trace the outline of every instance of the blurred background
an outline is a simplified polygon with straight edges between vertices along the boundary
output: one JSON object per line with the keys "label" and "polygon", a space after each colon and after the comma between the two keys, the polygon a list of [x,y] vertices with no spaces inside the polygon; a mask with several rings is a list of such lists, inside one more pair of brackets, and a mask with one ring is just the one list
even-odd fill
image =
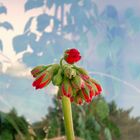
{"label": "blurred background", "polygon": [[[140,136],[139,132],[140,128],[140,122],[139,118],[140,114],[139,104],[140,96],[140,46],[140,4],[139,0],[127,1],[129,0],[118,0],[114,1],[110,0],[30,0],[0,0],[0,125],[0,139],[3,140],[23,139],[39,139],[50,138],[64,135],[63,120],[61,105],[54,97],[57,92],[57,88],[51,85],[43,90],[35,90],[32,86],[33,79],[31,76],[30,71],[34,66],[42,64],[58,63],[63,54],[64,50],[68,48],[76,48],[81,52],[82,60],[77,64],[88,70],[91,76],[97,79],[101,84],[103,88],[102,96],[95,99],[89,106],[85,105],[81,107],[73,105],[75,110],[73,111],[74,117],[75,132],[77,136],[87,140],[109,140],[113,139],[130,140],[139,140]],[[86,128],[87,132],[83,133]]]}

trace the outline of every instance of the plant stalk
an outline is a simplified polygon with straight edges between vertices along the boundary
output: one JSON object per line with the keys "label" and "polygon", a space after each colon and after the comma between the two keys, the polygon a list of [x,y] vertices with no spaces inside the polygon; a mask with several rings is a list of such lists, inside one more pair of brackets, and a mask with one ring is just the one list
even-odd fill
{"label": "plant stalk", "polygon": [[69,98],[65,96],[63,96],[62,99],[62,108],[64,116],[65,131],[66,133],[67,140],[75,140],[74,133],[73,125],[72,112],[71,107],[71,103]]}

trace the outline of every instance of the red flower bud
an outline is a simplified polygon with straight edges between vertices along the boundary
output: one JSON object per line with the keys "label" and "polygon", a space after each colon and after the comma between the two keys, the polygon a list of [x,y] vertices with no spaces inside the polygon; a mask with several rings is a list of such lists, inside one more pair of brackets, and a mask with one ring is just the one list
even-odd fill
{"label": "red flower bud", "polygon": [[52,76],[51,76],[47,70],[46,71],[40,74],[33,83],[33,85],[32,83],[33,87],[37,88],[35,89],[40,89],[44,87],[50,83],[51,79]]}
{"label": "red flower bud", "polygon": [[84,80],[78,75],[76,75],[71,81],[72,86],[78,91],[79,90],[82,88],[84,88],[85,84]]}
{"label": "red flower bud", "polygon": [[91,102],[90,93],[90,89],[87,88],[89,87],[84,87],[86,88],[82,88],[80,92],[81,95],[87,103]]}
{"label": "red flower bud", "polygon": [[94,85],[95,85],[97,89],[96,93],[95,91],[95,96],[99,95],[100,93],[101,95],[102,89],[100,85],[96,80],[92,79],[90,79],[90,80],[93,86]]}
{"label": "red flower bud", "polygon": [[95,96],[96,92],[93,87],[93,86],[88,83],[86,83],[87,86],[89,90],[89,94],[91,101],[94,96]]}
{"label": "red flower bud", "polygon": [[80,52],[76,49],[68,49],[70,50],[66,50],[64,56],[65,61],[70,64],[72,64],[79,61],[81,59]]}
{"label": "red flower bud", "polygon": [[73,93],[72,88],[70,82],[67,78],[64,78],[64,80],[61,86],[61,89],[62,95],[69,97],[71,97]]}
{"label": "red flower bud", "polygon": [[73,102],[74,101],[74,97],[72,97],[74,96],[70,97],[70,101]]}
{"label": "red flower bud", "polygon": [[80,74],[81,78],[86,81],[88,81],[90,77],[89,76],[84,74]]}
{"label": "red flower bud", "polygon": [[48,67],[47,65],[47,69],[46,69],[39,73],[36,73],[36,70],[39,68],[35,68],[30,72],[33,73],[34,76],[34,73],[36,78],[32,85],[34,87],[37,89],[40,89],[48,85],[50,82],[52,78],[53,74],[57,72],[59,68],[59,65],[57,64],[56,64],[52,65],[52,66],[48,68]]}
{"label": "red flower bud", "polygon": [[75,98],[75,102],[80,105],[83,103],[83,100],[81,96],[77,94],[77,96]]}

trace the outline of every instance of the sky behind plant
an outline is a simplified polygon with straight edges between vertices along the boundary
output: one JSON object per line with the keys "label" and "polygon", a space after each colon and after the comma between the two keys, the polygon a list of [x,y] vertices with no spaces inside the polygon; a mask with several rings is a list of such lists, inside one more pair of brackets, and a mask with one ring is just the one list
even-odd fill
{"label": "sky behind plant", "polygon": [[[89,41],[85,40],[84,35],[80,35],[81,40],[80,43],[83,44],[79,48],[83,56],[82,60],[79,64],[87,69],[93,74],[90,74],[100,80],[103,85],[104,89],[104,95],[108,101],[112,100],[116,100],[116,101],[120,107],[129,108],[133,106],[134,108],[132,115],[136,116],[140,115],[139,107],[140,91],[140,59],[139,55],[140,49],[139,45],[140,43],[139,36],[140,38],[140,2],[137,0],[130,1],[126,0],[123,1],[119,0],[115,1],[109,0],[99,0],[95,2],[99,11],[100,15],[104,12],[105,13],[114,14],[114,21],[111,21],[107,18],[103,16],[99,17],[97,24],[98,32],[95,37],[91,36],[91,32],[87,34]],[[35,9],[25,12],[24,5],[26,1],[22,0],[0,0],[0,1],[7,9],[7,14],[0,14],[0,21],[2,22],[7,21],[11,23],[13,29],[6,30],[5,28],[0,27],[0,39],[2,42],[3,46],[0,50],[0,110],[4,111],[8,111],[10,108],[14,107],[18,110],[19,114],[23,114],[31,121],[38,120],[46,114],[47,108],[51,103],[52,96],[51,93],[56,93],[57,89],[51,86],[43,90],[36,91],[32,88],[31,84],[33,80],[30,74],[30,70],[33,66],[35,59],[32,55],[37,50],[30,46],[20,52],[14,47],[17,46],[23,45],[24,41],[15,41],[15,46],[13,44],[13,39],[17,36],[23,34],[25,25],[31,16],[37,16],[43,12],[44,12],[44,8],[39,8]],[[47,58],[42,56],[42,52],[37,53],[37,56],[40,56],[37,62],[38,65],[44,63],[41,58],[41,55],[46,61],[46,65],[49,62],[58,62],[58,58],[63,54],[59,54],[64,50],[62,49],[66,49],[68,44],[65,42],[63,42],[64,47],[60,49],[61,51],[59,52],[59,48],[55,48],[48,50],[45,55],[49,55]],[[116,64],[116,58],[112,57],[114,60],[114,66],[109,70],[109,66],[113,64],[108,60],[107,60],[110,55],[114,56],[117,51],[119,52],[118,57],[118,61]],[[31,31],[38,34],[38,38],[41,36],[39,32],[36,31],[37,22],[35,18],[31,25]],[[108,25],[108,27],[115,26],[114,30],[109,29],[105,30],[100,24],[104,23]],[[108,5],[115,7],[117,12],[117,17],[114,10],[115,9],[108,8],[107,9]],[[110,90],[112,85],[112,81],[117,92],[114,92],[114,90]],[[30,58],[25,58],[26,55],[31,55],[30,59],[31,63],[28,63]],[[49,14],[53,13],[53,7],[52,10],[46,10]],[[50,25],[46,30],[51,31],[52,25]],[[70,41],[70,45],[74,46],[74,42]],[[65,9],[69,9],[67,5]],[[113,37],[117,35],[117,39]],[[87,41],[89,46],[86,46]],[[118,45],[120,50],[117,50]],[[93,34],[96,34],[93,30]],[[86,47],[88,48],[84,48],[84,44]],[[53,53],[53,49],[56,51]],[[110,33],[108,37],[108,32]]]}

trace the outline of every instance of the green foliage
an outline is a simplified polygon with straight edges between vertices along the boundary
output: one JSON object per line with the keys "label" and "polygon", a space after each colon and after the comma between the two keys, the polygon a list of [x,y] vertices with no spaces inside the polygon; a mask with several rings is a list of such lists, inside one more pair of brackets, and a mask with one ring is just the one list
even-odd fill
{"label": "green foliage", "polygon": [[[76,104],[72,104],[73,116],[75,135],[82,138],[86,140],[94,140],[92,139],[99,140],[130,140],[134,139],[135,140],[139,140],[140,134],[139,132],[140,128],[140,118],[131,118],[129,115],[132,109],[126,110],[118,109],[117,106],[114,101],[108,104],[106,103],[105,99],[100,96],[92,100],[91,104],[86,104],[82,106],[77,106]],[[46,116],[42,121],[34,123],[33,126],[37,136],[36,140],[43,140],[46,135],[47,138],[51,138],[59,136],[65,135],[65,133],[63,121],[63,115],[61,107],[61,102],[55,98],[54,99],[54,106],[49,108],[48,114]],[[28,132],[28,125],[29,125],[26,120],[23,116],[18,116],[15,109],[13,109],[8,113],[4,113],[0,112],[0,140],[13,140],[16,135],[18,134],[21,140],[24,138],[30,140],[30,136]],[[99,113],[99,109],[103,111],[102,115],[100,117]]]}
{"label": "green foliage", "polygon": [[112,140],[112,138],[111,133],[109,128],[105,128],[104,131],[105,139],[108,140]]}
{"label": "green foliage", "polygon": [[13,137],[10,131],[9,130],[5,130],[5,131],[0,132],[0,140],[13,140]]}
{"label": "green foliage", "polygon": [[108,104],[105,102],[106,101],[101,99],[97,101],[96,109],[96,113],[98,117],[102,120],[109,116],[109,109]]}
{"label": "green foliage", "polygon": [[0,112],[0,118],[1,124],[0,131],[0,135],[2,138],[2,140],[13,140],[13,138],[17,135],[19,135],[20,139],[23,140],[24,138],[29,136],[28,128],[28,124],[26,120],[23,116],[18,116],[16,111],[17,110],[13,109],[8,113],[6,113]]}
{"label": "green foliage", "polygon": [[[115,128],[113,128],[117,126],[107,127],[109,126],[107,122],[108,121],[111,125],[112,121],[109,118],[109,107],[104,98],[100,97],[97,97],[99,98],[95,98],[90,104],[86,104],[82,106],[77,106],[76,104],[72,104],[73,118],[73,120],[75,135],[84,139],[89,140],[94,140],[92,139],[100,140],[100,137],[104,137],[103,136],[105,130],[106,137],[109,138],[106,140],[110,140],[109,137],[109,131],[112,138],[112,134],[115,138],[117,138],[116,135],[114,135]],[[42,124],[48,126],[48,138],[50,138],[63,135],[65,134],[63,120],[63,115],[61,107],[61,102],[55,98],[54,99],[54,107],[50,107],[49,110],[48,114],[44,120],[43,119]],[[104,129],[107,128],[109,129]]]}
{"label": "green foliage", "polygon": [[114,129],[112,130],[114,134],[118,137],[120,137],[120,140],[130,140],[134,139],[135,140],[139,140],[140,136],[139,129],[140,131],[140,117],[134,118],[130,117],[130,114],[132,110],[132,108],[127,110],[119,109],[118,110],[117,106],[114,101],[110,103],[109,102],[110,114],[110,119],[112,120],[111,123],[107,123],[109,122],[106,120],[106,124],[108,124],[108,126],[111,130],[111,127],[114,127]]}

